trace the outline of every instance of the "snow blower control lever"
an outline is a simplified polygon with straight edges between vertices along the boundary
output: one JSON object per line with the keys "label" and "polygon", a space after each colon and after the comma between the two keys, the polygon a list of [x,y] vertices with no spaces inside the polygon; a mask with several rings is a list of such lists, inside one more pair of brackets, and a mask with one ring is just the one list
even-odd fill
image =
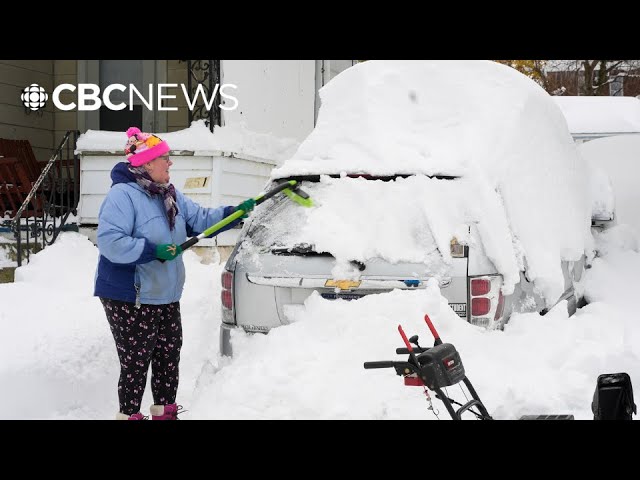
{"label": "snow blower control lever", "polygon": [[[460,421],[463,413],[468,411],[474,414],[478,419],[491,420],[492,418],[482,403],[471,383],[467,378],[459,355],[453,344],[443,343],[429,317],[425,315],[424,319],[435,339],[433,347],[428,348],[418,347],[418,336],[413,336],[409,341],[400,324],[398,330],[407,348],[396,348],[396,354],[409,354],[408,361],[376,361],[364,363],[364,369],[389,368],[394,368],[397,375],[404,377],[404,383],[408,386],[421,386],[430,405],[429,409],[434,410],[427,389],[434,391],[437,398],[443,402],[452,419]],[[461,383],[464,383],[472,398],[464,404],[459,403],[449,397],[442,389]],[[454,409],[453,404],[459,405],[458,411]],[[476,407],[477,411],[471,408]],[[412,343],[416,344],[415,348]]]}

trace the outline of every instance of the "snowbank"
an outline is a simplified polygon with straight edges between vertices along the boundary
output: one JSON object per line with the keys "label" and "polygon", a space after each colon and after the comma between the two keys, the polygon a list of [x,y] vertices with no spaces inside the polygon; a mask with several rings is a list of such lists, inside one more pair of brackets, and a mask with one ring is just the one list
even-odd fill
{"label": "snowbank", "polygon": [[[577,419],[592,419],[590,407],[598,374],[628,371],[634,385],[640,385],[640,326],[632,299],[640,287],[640,254],[622,245],[627,243],[623,235],[602,235],[602,243],[608,245],[606,256],[596,258],[592,269],[586,271],[586,292],[592,302],[569,319],[561,304],[543,317],[535,313],[514,316],[504,331],[486,331],[455,316],[432,280],[423,291],[400,291],[368,296],[357,301],[327,300],[313,294],[301,309],[290,311],[291,324],[271,331],[268,335],[249,335],[233,331],[234,359],[219,356],[218,348],[220,317],[220,275],[223,265],[202,265],[191,250],[184,253],[187,277],[181,304],[183,331],[178,402],[188,410],[182,419],[435,419],[420,388],[406,387],[392,369],[363,370],[363,361],[404,359],[394,351],[403,344],[396,327],[400,323],[408,335],[418,334],[423,347],[434,342],[422,318],[428,312],[444,342],[453,343],[459,351],[468,377],[494,419],[516,419],[525,414],[574,414]],[[0,395],[0,419],[113,419],[118,408],[117,389],[119,370],[116,349],[100,301],[91,294],[98,251],[85,236],[63,231],[55,244],[32,256],[31,264],[16,270],[16,283],[0,284],[0,382],[8,395]],[[146,415],[153,398],[148,385],[142,403]],[[448,418],[441,402],[432,400],[441,418]],[[457,386],[447,391],[458,400],[464,400]]]}
{"label": "snowbank", "polygon": [[594,235],[595,244],[597,251],[600,256],[604,256],[618,252],[628,252],[626,251],[640,252],[640,244],[639,239],[633,228],[626,224],[618,224],[599,232],[595,232]]}
{"label": "snowbank", "polygon": [[[117,389],[119,366],[115,345],[100,300],[93,296],[94,277],[98,259],[98,250],[84,235],[63,231],[53,245],[30,257],[30,263],[15,270],[15,283],[0,284],[0,325],[5,333],[0,339],[0,381],[11,394],[0,397],[0,418],[27,419],[113,419],[118,409]],[[203,367],[217,355],[220,304],[219,299],[221,264],[203,265],[195,253],[188,251],[184,254],[187,278],[181,304],[182,308],[184,346],[182,351],[181,378],[179,396],[183,402],[190,403],[193,390]],[[152,400],[149,381],[142,406],[147,413]]]}
{"label": "snowbank", "polygon": [[[362,173],[385,175],[406,173],[460,175],[486,185],[481,190],[496,192],[507,216],[502,223],[510,225],[510,231],[492,229],[492,225],[479,225],[484,243],[491,243],[492,239],[513,237],[514,247],[503,250],[490,246],[494,262],[503,266],[500,273],[512,277],[511,265],[528,266],[528,275],[549,300],[556,300],[565,289],[559,260],[578,260],[589,246],[591,209],[586,175],[561,111],[546,92],[533,81],[509,67],[488,61],[367,61],[342,72],[320,91],[322,103],[316,127],[291,159],[272,171],[273,179],[296,175],[331,173]],[[356,204],[358,214],[372,218],[380,213],[368,210],[366,200]],[[475,201],[474,209],[487,210],[486,195],[481,193]],[[444,201],[434,200],[429,208],[442,208]],[[340,235],[336,235],[331,249],[339,249]],[[415,205],[407,205],[405,211],[415,212]]]}
{"label": "snowbank", "polygon": [[[295,139],[285,138],[279,138],[272,135],[249,131],[244,124],[229,126],[215,126],[213,134],[206,126],[204,120],[193,121],[189,128],[174,132],[157,134],[170,145],[171,149],[175,151],[192,151],[197,154],[207,152],[215,151],[234,152],[282,162],[290,157],[295,151],[299,144]],[[88,130],[78,138],[76,152],[89,151],[105,151],[117,153],[122,153],[126,140],[126,134],[122,132]]]}

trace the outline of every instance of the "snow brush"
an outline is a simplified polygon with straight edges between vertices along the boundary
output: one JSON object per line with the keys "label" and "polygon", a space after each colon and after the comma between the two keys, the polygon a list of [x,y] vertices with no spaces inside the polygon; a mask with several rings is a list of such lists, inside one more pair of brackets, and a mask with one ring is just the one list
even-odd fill
{"label": "snow brush", "polygon": [[[254,198],[257,206],[281,192],[295,202],[302,206],[307,207],[313,206],[312,200],[307,193],[302,190],[296,180],[289,180],[279,184],[267,192],[261,194]],[[193,237],[180,245],[183,251],[194,245],[201,239],[209,236],[223,228],[232,222],[242,217],[246,213],[243,209],[238,209],[217,223],[208,228],[196,237]]]}

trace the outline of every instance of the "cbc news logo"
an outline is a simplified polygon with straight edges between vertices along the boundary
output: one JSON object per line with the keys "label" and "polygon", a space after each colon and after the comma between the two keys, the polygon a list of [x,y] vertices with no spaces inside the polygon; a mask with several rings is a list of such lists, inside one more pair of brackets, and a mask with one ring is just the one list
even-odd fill
{"label": "cbc news logo", "polygon": [[[227,106],[224,100],[219,100],[218,106],[222,111],[235,110],[238,105],[238,99],[224,91],[225,88],[238,89],[235,84],[216,84],[212,91],[208,91],[200,83],[191,93],[185,84],[149,84],[148,96],[133,84],[125,85],[116,83],[108,85],[102,90],[97,84],[83,83],[76,85],[63,83],[55,87],[52,93],[51,98],[54,107],[63,111],[68,111],[76,109],[80,111],[94,111],[99,109],[103,106],[112,111],[120,111],[128,107],[131,112],[135,105],[144,104],[148,110],[154,110],[154,97],[157,104],[157,111],[177,111],[179,107],[162,104],[164,100],[177,98],[177,95],[168,93],[168,89],[180,86],[188,108],[192,111],[203,106],[209,111],[214,107],[215,100],[218,96],[233,102],[233,106]],[[22,89],[21,99],[27,111],[37,111],[45,107],[49,97],[44,88],[34,83]],[[123,101],[115,104],[110,97],[115,89],[125,94],[128,90],[128,105]],[[60,98],[62,91],[77,92],[76,100],[69,103],[63,103]],[[202,97],[201,104],[198,97]]]}
{"label": "cbc news logo", "polygon": [[48,95],[45,91],[44,88],[34,83],[27,87],[22,90],[21,99],[25,107],[33,111],[36,111],[44,107],[48,99]]}

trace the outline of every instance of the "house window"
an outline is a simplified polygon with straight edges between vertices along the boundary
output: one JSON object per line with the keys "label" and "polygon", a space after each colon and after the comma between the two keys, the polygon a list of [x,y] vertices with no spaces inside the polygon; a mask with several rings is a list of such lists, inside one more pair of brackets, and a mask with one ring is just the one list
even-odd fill
{"label": "house window", "polygon": [[[143,88],[143,65],[142,60],[100,60],[99,71],[99,85],[102,92],[110,84],[118,83],[127,86],[132,83],[146,98],[149,89]],[[110,131],[125,131],[131,126],[142,126],[143,119],[142,102],[135,94],[133,100],[133,109],[127,108],[117,111],[113,111],[102,105],[99,110],[100,118],[100,129]],[[129,88],[124,92],[117,90],[111,91],[110,98],[113,103],[124,103],[129,105]]]}

